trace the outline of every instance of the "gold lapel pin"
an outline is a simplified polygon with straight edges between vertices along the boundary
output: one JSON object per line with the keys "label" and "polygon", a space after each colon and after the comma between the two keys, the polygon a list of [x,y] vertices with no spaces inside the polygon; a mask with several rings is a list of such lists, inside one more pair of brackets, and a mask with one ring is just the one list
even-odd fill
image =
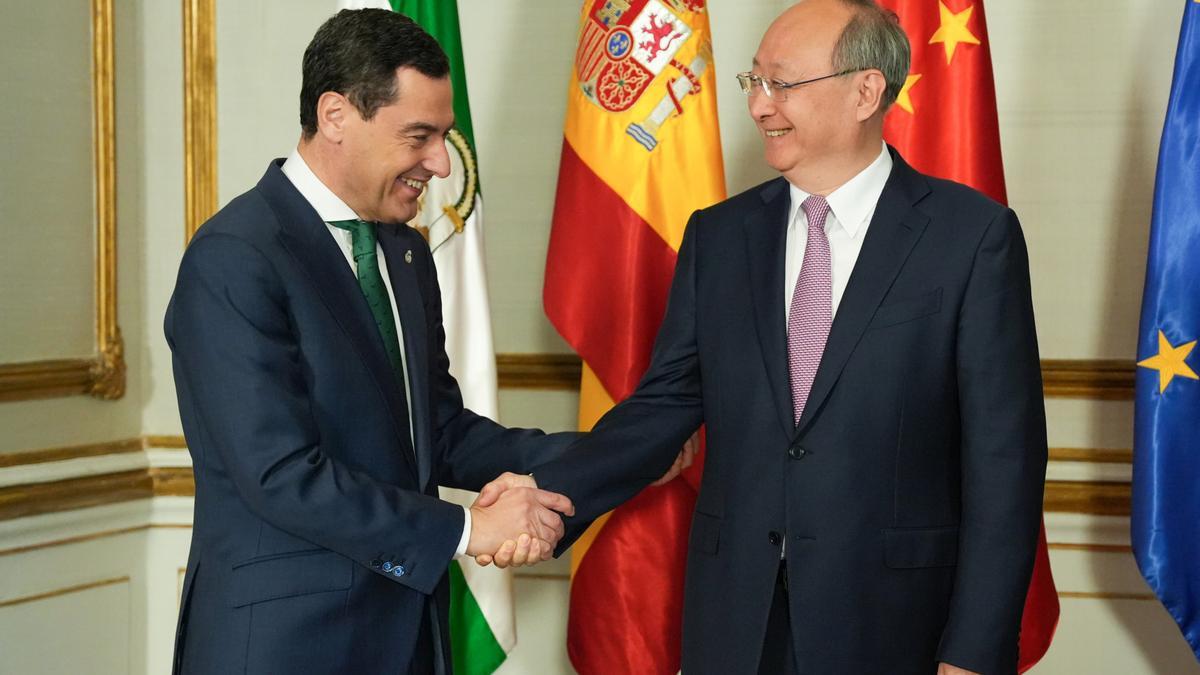
{"label": "gold lapel pin", "polygon": [[412,251],[411,250],[407,250],[404,257],[405,258],[405,262],[411,264],[413,257]]}

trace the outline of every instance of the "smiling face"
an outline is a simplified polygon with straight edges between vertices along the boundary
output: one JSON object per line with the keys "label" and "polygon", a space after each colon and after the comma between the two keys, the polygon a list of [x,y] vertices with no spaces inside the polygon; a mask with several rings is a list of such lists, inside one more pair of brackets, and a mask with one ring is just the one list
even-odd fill
{"label": "smiling face", "polygon": [[[749,98],[749,110],[763,138],[766,162],[799,186],[811,181],[811,173],[820,173],[822,165],[838,162],[841,155],[857,150],[861,128],[857,110],[860,101],[855,74],[850,74],[807,84],[788,90],[786,101],[776,101],[759,92]],[[792,82],[825,76],[836,72],[832,64],[832,54],[843,29],[851,18],[853,12],[838,0],[808,0],[791,8],[777,19],[764,35],[754,59],[752,73],[777,82]]]}
{"label": "smiling face", "polygon": [[343,109],[331,117],[339,126],[334,135],[338,150],[330,188],[364,220],[397,224],[411,221],[418,214],[420,197],[427,183],[433,176],[446,177],[451,169],[445,139],[454,122],[451,81],[448,77],[431,78],[411,68],[397,68],[397,96],[393,102],[378,109],[370,120],[365,120],[348,101],[335,99],[329,104]]}

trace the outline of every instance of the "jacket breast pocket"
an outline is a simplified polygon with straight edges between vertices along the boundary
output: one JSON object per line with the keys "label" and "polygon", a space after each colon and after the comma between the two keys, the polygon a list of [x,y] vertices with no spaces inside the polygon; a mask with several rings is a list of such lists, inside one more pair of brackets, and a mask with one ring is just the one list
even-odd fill
{"label": "jacket breast pocket", "polygon": [[349,590],[353,578],[352,561],[334,552],[322,549],[312,549],[255,558],[234,565],[231,575],[229,602],[232,607],[240,607],[264,601],[331,591]]}
{"label": "jacket breast pocket", "polygon": [[893,528],[884,530],[884,560],[886,567],[894,569],[907,569],[954,566],[957,560],[958,538],[958,526],[930,528]]}
{"label": "jacket breast pocket", "polygon": [[715,555],[718,551],[722,518],[698,511],[694,513],[691,527],[689,548],[695,551]]}
{"label": "jacket breast pocket", "polygon": [[942,287],[916,297],[900,299],[880,306],[869,325],[869,329],[873,329],[896,325],[934,314],[940,311],[942,303]]}

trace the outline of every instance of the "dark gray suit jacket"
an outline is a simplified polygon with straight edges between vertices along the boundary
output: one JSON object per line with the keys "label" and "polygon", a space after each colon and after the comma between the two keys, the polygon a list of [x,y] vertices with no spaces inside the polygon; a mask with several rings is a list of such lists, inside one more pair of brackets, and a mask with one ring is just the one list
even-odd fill
{"label": "dark gray suit jacket", "polygon": [[436,499],[438,485],[476,490],[504,470],[523,472],[557,455],[574,436],[506,429],[463,408],[458,385],[448,372],[437,279],[429,248],[419,234],[404,225],[378,229],[404,333],[415,443],[410,439],[404,390],[389,363],[377,327],[353,273],[324,224],[274,162],[255,188],[232,201],[201,228],[185,253],[165,321],[183,425],[196,472],[195,520],[176,643],[175,671],[191,673],[406,673],[420,627],[429,620],[438,671],[449,671],[447,568],[463,530],[462,508]]}
{"label": "dark gray suit jacket", "polygon": [[577,506],[564,547],[587,521],[629,498],[668,468],[681,444],[701,421],[707,425],[707,458],[690,533],[683,626],[683,673],[756,673],[783,540],[786,546],[794,645],[801,673],[931,674],[940,659],[987,674],[1015,673],[1020,620],[1037,543],[1046,457],[1045,420],[1025,244],[1014,212],[965,187],[916,173],[893,151],[894,164],[840,305],[802,419],[794,426],[786,356],[783,274],[789,189],[779,178],[694,214],[684,236],[668,306],[647,373],[632,396],[609,412],[566,456],[534,471],[541,487],[566,493]]}

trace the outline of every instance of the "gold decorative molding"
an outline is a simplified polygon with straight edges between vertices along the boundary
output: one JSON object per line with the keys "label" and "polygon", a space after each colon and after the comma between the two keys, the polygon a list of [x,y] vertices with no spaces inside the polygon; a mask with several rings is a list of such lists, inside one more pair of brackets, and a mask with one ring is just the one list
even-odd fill
{"label": "gold decorative molding", "polygon": [[542,353],[540,354],[497,354],[496,359],[497,363],[498,387],[506,389],[579,390],[582,363],[579,357],[573,354],[562,354]]}
{"label": "gold decorative molding", "polygon": [[0,365],[0,402],[88,394],[109,401],[124,395],[126,370],[123,343],[117,320],[115,172],[115,114],[114,101],[115,81],[113,55],[113,0],[91,0],[94,175],[94,199],[96,242],[95,257],[95,328],[96,356],[84,359],[58,359]]}
{"label": "gold decorative molding", "polygon": [[130,576],[114,577],[46,592],[34,595],[26,596],[0,601],[0,608],[8,607],[33,602],[108,586],[130,582]]}
{"label": "gold decorative molding", "polygon": [[191,240],[198,227],[217,210],[217,182],[216,159],[217,145],[215,0],[183,0],[184,85],[185,189],[185,243]]}
{"label": "gold decorative molding", "polygon": [[139,439],[143,447],[147,449],[151,448],[174,449],[187,449],[186,439],[182,436],[147,435]]}
{"label": "gold decorative molding", "polygon": [[140,438],[134,438],[100,443],[45,449],[41,450],[0,454],[0,468],[29,465],[119,454],[141,451],[147,447],[145,441]]}
{"label": "gold decorative molding", "polygon": [[[1132,361],[1114,360],[1043,360],[1041,364],[1045,396],[1057,398],[1078,398],[1100,400],[1129,400],[1133,398],[1134,366]],[[544,389],[549,390],[578,390],[582,363],[578,356],[573,354],[534,353],[496,355],[500,388]]]}
{"label": "gold decorative molding", "polygon": [[1072,360],[1042,360],[1042,371],[1044,391],[1047,397],[1099,400],[1132,400],[1134,393],[1135,366],[1132,360]]}
{"label": "gold decorative molding", "polygon": [[1053,550],[1064,550],[1081,551],[1097,553],[1108,553],[1127,554],[1132,552],[1132,547],[1128,545],[1102,544],[1074,543],[1056,543],[1052,542],[1047,544],[1048,549]]}
{"label": "gold decorative molding", "polygon": [[1119,600],[1157,601],[1157,597],[1149,593],[1130,593],[1108,592],[1082,592],[1060,591],[1057,594],[1060,599],[1086,599]]}
{"label": "gold decorative molding", "polygon": [[1049,461],[1100,463],[1119,463],[1128,464],[1132,463],[1133,453],[1131,449],[1101,448],[1049,448]]}
{"label": "gold decorative molding", "polygon": [[1045,512],[1054,512],[1127,517],[1130,513],[1131,487],[1129,483],[1107,482],[1061,481],[1046,481],[1043,507]]}
{"label": "gold decorative molding", "polygon": [[[194,496],[195,490],[192,468],[188,467],[151,467],[140,469],[38,483],[23,484],[0,488],[0,521],[17,518],[161,496]],[[1128,516],[1130,511],[1130,484],[1121,482],[1046,481],[1044,497],[1044,511],[1112,516]],[[11,467],[143,451],[152,448],[186,449],[186,441],[181,436],[146,436],[104,443],[24,452],[0,454],[0,469]],[[1101,457],[1090,461],[1120,460],[1123,450],[1056,449],[1051,452],[1056,458]]]}

